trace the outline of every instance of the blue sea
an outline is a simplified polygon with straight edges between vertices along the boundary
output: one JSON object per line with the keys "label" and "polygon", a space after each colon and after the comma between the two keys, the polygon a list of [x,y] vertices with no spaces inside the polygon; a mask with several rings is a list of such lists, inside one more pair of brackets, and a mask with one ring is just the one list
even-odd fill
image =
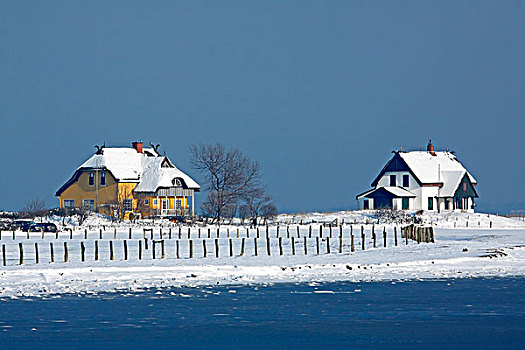
{"label": "blue sea", "polygon": [[158,289],[131,293],[110,293],[95,295],[59,295],[42,298],[6,299],[0,301],[0,349],[7,349],[241,349],[442,349],[446,348],[477,349],[491,348],[512,349],[525,349],[525,278],[494,278],[396,282],[387,282],[287,284]]}

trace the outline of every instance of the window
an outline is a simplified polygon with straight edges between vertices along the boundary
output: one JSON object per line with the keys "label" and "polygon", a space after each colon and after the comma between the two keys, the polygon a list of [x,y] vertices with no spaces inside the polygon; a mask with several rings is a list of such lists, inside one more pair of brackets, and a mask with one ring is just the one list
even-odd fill
{"label": "window", "polygon": [[167,199],[163,199],[162,202],[162,209],[168,209],[168,201]]}
{"label": "window", "polygon": [[463,191],[466,192],[467,190],[467,184],[465,181],[463,184]]}
{"label": "window", "polygon": [[428,210],[433,210],[433,199],[432,197],[428,197]]}
{"label": "window", "polygon": [[93,186],[94,184],[94,174],[95,173],[91,172],[89,174],[89,186]]}
{"label": "window", "polygon": [[123,210],[126,211],[132,211],[133,199],[124,199],[123,202]]}
{"label": "window", "polygon": [[106,175],[105,171],[102,171],[101,174],[100,180],[100,184],[101,186],[105,186],[106,184]]}
{"label": "window", "polygon": [[176,210],[180,211],[182,208],[182,201],[181,199],[177,199],[176,202]]}
{"label": "window", "polygon": [[369,210],[369,200],[364,200],[363,209],[367,210],[368,208]]}
{"label": "window", "polygon": [[403,175],[403,187],[409,187],[409,175]]}
{"label": "window", "polygon": [[158,204],[158,200],[156,199],[153,200],[153,205],[156,207]]}
{"label": "window", "polygon": [[144,205],[147,206],[149,206],[149,199],[145,199],[144,201]]}
{"label": "window", "polygon": [[63,202],[63,207],[66,208],[70,208],[74,207],[74,200],[68,199],[64,199]]}
{"label": "window", "polygon": [[390,186],[396,186],[396,175],[390,175]]}
{"label": "window", "polygon": [[86,210],[94,211],[95,207],[94,199],[84,199],[82,203],[83,208],[88,209]]}
{"label": "window", "polygon": [[173,186],[178,187],[182,187],[182,183],[180,179],[178,178],[174,178],[172,181]]}

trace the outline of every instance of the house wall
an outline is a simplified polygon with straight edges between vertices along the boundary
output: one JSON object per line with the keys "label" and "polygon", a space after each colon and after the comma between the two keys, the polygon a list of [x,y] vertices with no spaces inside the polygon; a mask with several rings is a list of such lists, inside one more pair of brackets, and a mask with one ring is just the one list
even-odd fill
{"label": "house wall", "polygon": [[95,171],[95,184],[92,186],[89,185],[89,175],[90,171],[85,171],[81,173],[76,182],[70,185],[67,189],[63,191],[60,197],[60,207],[64,206],[64,200],[74,200],[74,207],[81,207],[83,199],[93,199],[95,202],[95,207],[109,202],[115,200],[118,185],[115,179],[111,174],[112,173],[106,171],[106,185],[104,186],[100,185],[100,171]]}

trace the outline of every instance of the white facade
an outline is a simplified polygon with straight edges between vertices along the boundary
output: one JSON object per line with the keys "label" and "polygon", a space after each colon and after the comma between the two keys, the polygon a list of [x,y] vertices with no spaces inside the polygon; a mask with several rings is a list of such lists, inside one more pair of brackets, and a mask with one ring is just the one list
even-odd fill
{"label": "white facade", "polygon": [[360,209],[376,209],[383,208],[437,211],[452,210],[474,212],[474,200],[477,196],[475,189],[476,181],[472,175],[465,169],[452,152],[434,152],[434,146],[430,143],[426,151],[404,152],[395,152],[394,156],[386,165],[372,184],[372,189],[356,196]]}

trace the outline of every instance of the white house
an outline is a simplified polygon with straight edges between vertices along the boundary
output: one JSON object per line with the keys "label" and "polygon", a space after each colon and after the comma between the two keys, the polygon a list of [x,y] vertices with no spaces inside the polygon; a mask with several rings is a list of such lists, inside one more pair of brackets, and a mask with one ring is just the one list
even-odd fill
{"label": "white house", "polygon": [[448,151],[434,151],[434,146],[430,140],[426,151],[393,151],[394,155],[371,184],[372,189],[356,196],[360,209],[372,209],[389,208],[394,209],[439,211],[446,210],[457,210],[473,212],[475,207],[474,198],[479,198],[475,188],[477,183],[473,176],[468,172],[453,153]]}

